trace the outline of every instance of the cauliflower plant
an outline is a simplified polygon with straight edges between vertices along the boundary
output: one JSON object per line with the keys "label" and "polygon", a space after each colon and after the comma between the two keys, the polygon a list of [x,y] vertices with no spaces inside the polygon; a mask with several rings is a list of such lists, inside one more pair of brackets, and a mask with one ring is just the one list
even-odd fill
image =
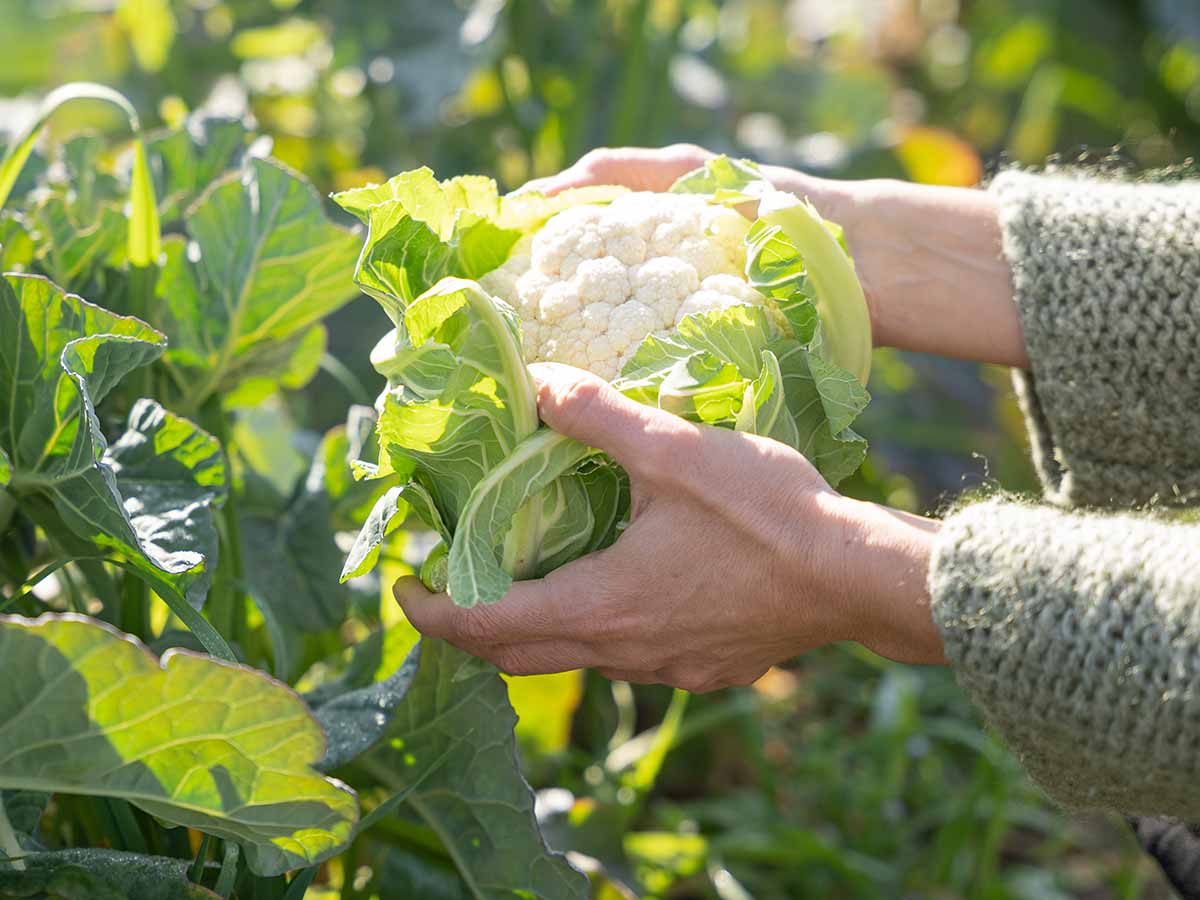
{"label": "cauliflower plant", "polygon": [[[389,382],[378,402],[379,462],[359,464],[359,474],[396,480],[381,496],[347,561],[346,578],[369,571],[392,524],[412,511],[442,536],[443,543],[422,568],[422,577],[463,605],[499,600],[514,578],[536,577],[615,540],[629,520],[629,479],[614,460],[540,425],[530,361],[557,361],[596,371],[631,398],[698,422],[767,436],[802,451],[833,484],[856,469],[864,457],[866,442],[849,427],[867,403],[865,383],[871,343],[862,291],[837,230],[800,198],[771,189],[753,166],[721,158],[679,181],[670,193],[631,193],[618,188],[583,189],[548,198],[533,193],[501,197],[491,181],[471,176],[439,182],[427,168],[402,174],[384,184],[346,192],[334,198],[368,227],[355,281],[385,308],[396,327],[379,341],[370,359]],[[751,223],[731,207],[757,202],[758,219]]]}
{"label": "cauliflower plant", "polygon": [[737,212],[692,194],[626,193],[607,205],[581,205],[562,211],[528,239],[522,240],[504,265],[480,279],[481,286],[514,307],[521,317],[524,353],[527,361],[552,361],[583,367],[613,381],[648,334],[664,336],[686,316],[741,305],[767,306],[767,299],[743,280],[746,257],[745,238],[751,224]]}

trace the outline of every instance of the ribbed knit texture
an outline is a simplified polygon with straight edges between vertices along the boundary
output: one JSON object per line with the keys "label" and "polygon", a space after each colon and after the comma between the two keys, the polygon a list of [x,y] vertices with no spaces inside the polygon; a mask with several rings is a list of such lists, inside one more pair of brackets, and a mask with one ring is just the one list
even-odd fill
{"label": "ribbed knit texture", "polygon": [[1142,185],[1029,175],[1013,171],[998,176],[990,189],[1000,201],[1005,253],[1012,269],[1016,297],[1033,372],[1016,374],[1018,393],[1030,424],[1034,458],[1050,501],[1064,505],[1131,506],[1153,501],[1181,503],[1200,496],[1200,184]]}
{"label": "ribbed knit texture", "polygon": [[1167,521],[1143,512],[1120,515],[1056,507],[1187,506],[1200,497],[1200,187],[1132,185],[1005,173],[993,183],[1033,373],[1016,378],[1049,507],[994,500],[967,507],[945,520],[929,575],[934,615],[960,682],[1045,792],[1064,805],[1200,820],[1200,524]]}
{"label": "ribbed knit texture", "polygon": [[959,680],[1030,773],[1049,795],[1071,808],[1113,808],[1128,813],[1200,818],[1200,525],[1165,524],[1134,516],[1105,516],[993,501],[972,505],[948,520],[935,550],[931,588],[947,654]]}

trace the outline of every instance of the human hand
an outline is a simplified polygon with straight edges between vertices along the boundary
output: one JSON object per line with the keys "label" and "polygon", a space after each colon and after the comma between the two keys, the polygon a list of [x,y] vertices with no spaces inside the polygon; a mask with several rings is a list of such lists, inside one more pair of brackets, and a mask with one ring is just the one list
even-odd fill
{"label": "human hand", "polygon": [[775,663],[836,640],[857,640],[890,657],[910,661],[941,662],[940,638],[929,611],[925,580],[935,523],[843,498],[834,492],[800,453],[768,438],[698,425],[630,400],[595,375],[554,363],[531,366],[538,380],[540,417],[552,428],[611,454],[630,474],[633,504],[630,525],[613,546],[564,566],[540,580],[517,582],[499,604],[465,609],[427,591],[416,578],[400,579],[394,593],[415,628],[491,661],[510,674],[537,674],[592,666],[614,680],[664,683],[698,692],[754,681]]}

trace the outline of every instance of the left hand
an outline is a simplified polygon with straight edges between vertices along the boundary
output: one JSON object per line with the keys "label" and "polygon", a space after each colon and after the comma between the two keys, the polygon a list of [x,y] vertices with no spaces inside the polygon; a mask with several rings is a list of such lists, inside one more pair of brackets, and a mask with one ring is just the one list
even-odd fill
{"label": "left hand", "polygon": [[547,426],[609,453],[630,474],[633,502],[630,525],[611,547],[572,562],[541,579],[516,583],[499,604],[465,609],[427,591],[415,577],[398,580],[394,593],[411,622],[424,634],[445,639],[513,674],[538,674],[593,666],[612,679],[667,684],[698,692],[753,682],[773,664],[834,641],[857,640],[890,657],[908,661],[941,662],[940,638],[929,611],[925,580],[935,522],[840,497],[799,452],[768,438],[699,425],[628,399],[595,375],[559,364],[531,366],[539,383],[539,413]]}

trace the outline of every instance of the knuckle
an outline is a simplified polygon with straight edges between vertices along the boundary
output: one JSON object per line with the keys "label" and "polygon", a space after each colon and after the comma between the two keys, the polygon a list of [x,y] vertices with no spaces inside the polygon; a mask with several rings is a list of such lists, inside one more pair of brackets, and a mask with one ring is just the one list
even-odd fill
{"label": "knuckle", "polygon": [[562,388],[557,397],[557,405],[567,428],[573,428],[587,419],[601,402],[608,388],[606,384],[594,377],[580,377]]}
{"label": "knuckle", "polygon": [[476,607],[469,609],[465,609],[457,615],[455,622],[457,635],[463,640],[472,644],[484,644],[492,637],[490,623],[490,618],[485,607]]}

